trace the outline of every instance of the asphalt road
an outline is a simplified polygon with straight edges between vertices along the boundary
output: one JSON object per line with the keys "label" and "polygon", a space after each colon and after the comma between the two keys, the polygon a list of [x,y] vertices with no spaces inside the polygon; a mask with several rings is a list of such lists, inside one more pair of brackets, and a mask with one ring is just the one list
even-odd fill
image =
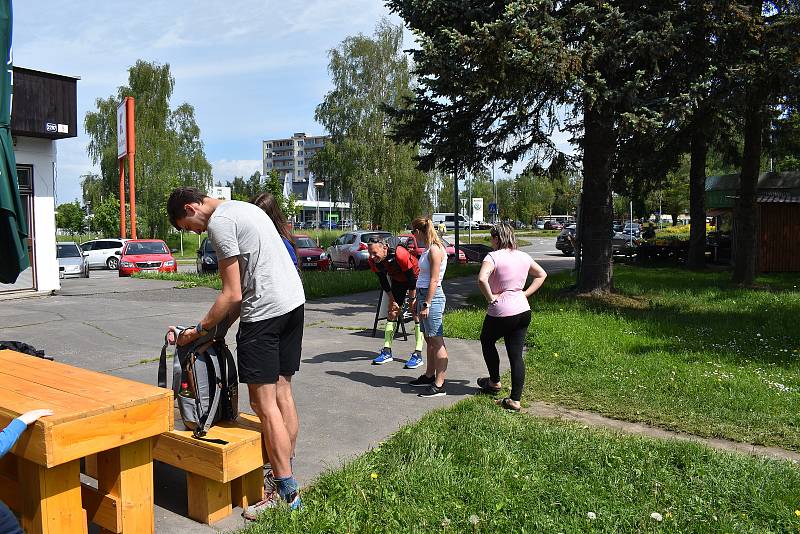
{"label": "asphalt road", "polygon": [[[417,420],[430,410],[447,406],[477,392],[475,380],[486,373],[479,342],[447,339],[450,362],[448,373],[448,396],[421,400],[406,382],[420,374],[401,367],[413,348],[413,334],[406,341],[399,337],[393,346],[397,361],[378,367],[369,364],[382,345],[381,335],[372,338],[377,292],[370,292],[313,301],[306,303],[302,366],[292,382],[301,423],[295,471],[302,484],[310,483],[316,476],[379,444],[404,424]],[[218,292],[207,288],[174,289],[175,282],[119,278],[115,271],[94,270],[89,279],[65,279],[57,296],[2,301],[0,308],[0,339],[23,341],[43,350],[60,362],[147,383],[156,383],[158,357],[166,327],[171,324],[194,324],[209,308]],[[239,511],[209,528],[187,518],[185,475],[167,465],[155,463],[156,532],[206,533],[243,527]],[[533,242],[525,249],[550,273],[572,267],[572,259],[561,256],[553,246],[554,238],[525,238]],[[447,280],[444,285],[448,309],[459,308],[477,288],[474,277]],[[240,410],[251,412],[246,388],[240,388]],[[228,333],[227,340],[235,354],[235,327]],[[195,264],[182,264],[179,270],[193,272]]]}

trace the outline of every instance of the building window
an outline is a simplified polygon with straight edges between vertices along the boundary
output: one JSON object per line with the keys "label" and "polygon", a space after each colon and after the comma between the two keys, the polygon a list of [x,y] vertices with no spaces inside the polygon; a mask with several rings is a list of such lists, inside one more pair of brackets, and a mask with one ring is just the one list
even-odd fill
{"label": "building window", "polygon": [[303,160],[299,160],[298,162],[298,166],[303,166],[304,164]]}
{"label": "building window", "polygon": [[303,172],[302,170],[298,170],[297,173],[298,177],[302,177],[303,176]]}
{"label": "building window", "polygon": [[267,143],[267,148],[272,148],[272,143]]}
{"label": "building window", "polygon": [[20,192],[24,192],[31,193],[33,188],[32,186],[33,182],[32,178],[33,174],[33,170],[32,166],[26,165],[21,165],[17,166],[17,172],[19,188]]}

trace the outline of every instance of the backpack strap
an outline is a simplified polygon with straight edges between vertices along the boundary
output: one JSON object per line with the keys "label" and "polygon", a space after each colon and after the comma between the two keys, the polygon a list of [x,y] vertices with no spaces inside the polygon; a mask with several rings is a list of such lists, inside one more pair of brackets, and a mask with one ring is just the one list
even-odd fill
{"label": "backpack strap", "polygon": [[[166,368],[167,348],[169,344],[169,331],[165,334],[164,343],[162,347],[159,359],[157,385],[163,388],[167,388],[166,375]],[[183,330],[184,330],[188,327],[178,326],[176,328],[176,344],[177,342],[177,338]]]}
{"label": "backpack strap", "polygon": [[159,360],[158,371],[158,380],[157,385],[162,388],[167,388],[166,379],[166,363],[168,342],[168,338],[169,332],[165,336],[164,344],[162,347]]}
{"label": "backpack strap", "polygon": [[[209,358],[213,364],[215,375],[219,379],[213,388],[209,388],[213,395],[209,409],[204,418],[193,432],[193,436],[197,438],[205,436],[208,430],[213,423],[213,416],[216,412],[221,398],[221,379],[220,374],[221,372],[218,358]],[[202,413],[200,406],[200,401],[198,397],[195,398],[198,409],[198,413]]]}

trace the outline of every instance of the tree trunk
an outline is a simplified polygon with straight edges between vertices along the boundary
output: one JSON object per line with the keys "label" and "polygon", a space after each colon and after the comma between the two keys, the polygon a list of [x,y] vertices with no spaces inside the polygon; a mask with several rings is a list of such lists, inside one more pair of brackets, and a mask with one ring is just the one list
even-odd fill
{"label": "tree trunk", "polygon": [[670,214],[672,218],[672,221],[671,226],[676,227],[674,226],[678,226],[678,218],[679,214],[678,212],[674,212]]}
{"label": "tree trunk", "polygon": [[613,289],[613,272],[611,242],[611,237],[613,222],[613,209],[611,199],[611,163],[616,143],[616,137],[613,125],[613,113],[608,110],[598,109],[587,101],[584,114],[583,167],[584,173],[582,203],[582,213],[583,217],[581,243],[582,258],[577,287],[579,292],[607,292]]}
{"label": "tree trunk", "polygon": [[694,122],[691,143],[690,186],[690,215],[691,223],[687,266],[692,269],[702,269],[705,265],[706,235],[705,192],[706,166],[708,147],[706,135],[702,128],[703,115],[696,114]]}
{"label": "tree trunk", "polygon": [[762,92],[755,89],[748,94],[745,116],[743,157],[738,195],[735,206],[735,244],[733,282],[743,285],[751,285],[754,281],[756,273],[757,243],[757,217],[756,190],[760,169],[762,134],[764,116]]}
{"label": "tree trunk", "polygon": [[[751,75],[751,83],[746,92],[746,100],[743,155],[738,194],[735,205],[734,218],[734,263],[733,282],[743,285],[752,285],[755,279],[757,252],[757,216],[756,191],[759,175],[762,144],[762,133],[764,118],[765,90],[763,86],[763,68],[757,68],[755,74]],[[763,0],[755,0],[752,5],[751,16],[762,26]],[[754,47],[761,49],[763,45],[763,35],[759,32],[755,37]]]}

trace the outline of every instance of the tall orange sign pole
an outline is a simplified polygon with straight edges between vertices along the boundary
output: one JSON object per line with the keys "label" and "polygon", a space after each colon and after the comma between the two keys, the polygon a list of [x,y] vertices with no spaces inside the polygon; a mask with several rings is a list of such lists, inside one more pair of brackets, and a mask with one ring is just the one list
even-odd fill
{"label": "tall orange sign pole", "polygon": [[131,238],[137,239],[136,224],[135,179],[135,106],[133,97],[125,97],[124,101],[117,107],[117,136],[120,182],[120,237],[126,238],[125,187],[125,168],[124,161],[126,154],[128,158],[129,189],[131,228]]}

